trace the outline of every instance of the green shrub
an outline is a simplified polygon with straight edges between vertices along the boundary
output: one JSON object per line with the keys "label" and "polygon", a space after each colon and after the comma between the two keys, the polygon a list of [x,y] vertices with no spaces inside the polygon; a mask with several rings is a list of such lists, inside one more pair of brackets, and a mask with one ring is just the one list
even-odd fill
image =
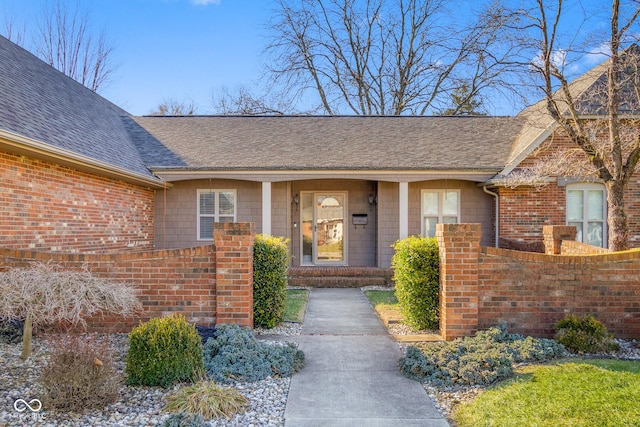
{"label": "green shrub", "polygon": [[245,411],[250,401],[236,389],[227,387],[220,387],[212,381],[201,381],[191,386],[183,387],[167,398],[166,410],[173,412],[180,412],[200,415],[206,420],[217,418],[223,416],[229,419],[236,414]]}
{"label": "green shrub", "polygon": [[392,267],[394,271],[395,291],[401,312],[407,324],[413,328],[420,330],[427,329],[437,329],[439,325],[439,255],[437,242],[435,238],[425,238],[413,236],[396,242],[393,246],[395,253],[392,259]]}
{"label": "green shrub", "polygon": [[127,384],[132,385],[142,385],[168,387],[177,382],[190,382],[200,379],[204,374],[203,356],[201,339],[194,326],[188,323],[182,314],[159,318],[155,318],[134,328],[129,335],[130,345],[126,360]]}
{"label": "green shrub", "polygon": [[23,333],[23,322],[17,319],[3,318],[0,317],[0,342],[8,344],[16,344],[21,342]]}
{"label": "green shrub", "polygon": [[253,257],[254,267],[254,291],[253,298],[254,322],[256,326],[271,328],[282,322],[286,298],[288,258],[289,253],[286,239],[265,235],[256,235]]}
{"label": "green shrub", "polygon": [[556,340],[572,352],[585,353],[595,353],[615,351],[619,350],[619,345],[613,340],[613,335],[609,334],[606,327],[602,323],[592,316],[588,315],[581,317],[569,314],[559,321],[555,326],[556,334]]}
{"label": "green shrub", "polygon": [[219,325],[216,329],[214,338],[209,338],[204,347],[204,357],[207,373],[209,377],[219,382],[228,382],[232,380],[256,381],[271,376],[287,377],[292,375],[304,366],[304,353],[296,348],[293,343],[276,343],[270,344],[258,341],[249,328],[232,325]]}
{"label": "green shrub", "polygon": [[118,400],[121,377],[118,372],[108,350],[108,342],[99,345],[94,338],[87,340],[80,336],[73,335],[68,337],[59,337],[52,340],[50,356],[46,365],[41,371],[40,382],[44,389],[44,403],[47,407],[78,412],[88,409],[100,409]]}
{"label": "green shrub", "polygon": [[545,339],[525,338],[517,334],[509,334],[504,324],[477,333],[475,337],[459,339],[444,343],[426,344],[420,348],[413,346],[408,348],[404,357],[400,359],[400,368],[405,376],[421,381],[430,382],[437,386],[464,385],[488,385],[511,376],[513,372],[513,363],[520,363],[545,361],[561,356],[565,352],[564,347],[552,340]]}
{"label": "green shrub", "polygon": [[202,415],[196,414],[190,414],[182,412],[183,413],[172,414],[163,421],[160,427],[205,427],[206,425],[204,419]]}

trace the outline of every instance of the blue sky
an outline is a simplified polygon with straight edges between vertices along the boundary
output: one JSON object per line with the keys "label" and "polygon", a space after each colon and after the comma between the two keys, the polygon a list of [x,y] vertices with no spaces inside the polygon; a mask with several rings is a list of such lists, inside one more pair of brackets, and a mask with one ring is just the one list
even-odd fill
{"label": "blue sky", "polygon": [[[100,91],[103,96],[135,115],[150,114],[162,101],[169,100],[196,104],[198,114],[212,113],[212,94],[221,92],[225,87],[232,91],[239,85],[251,89],[261,83],[264,58],[263,51],[268,41],[267,23],[274,6],[274,0],[59,0],[74,7],[78,3],[82,9],[89,11],[91,27],[97,32],[103,29],[115,48],[112,59],[115,69],[109,85]],[[4,26],[8,16],[17,24],[36,28],[35,21],[41,13],[45,4],[57,0],[0,0],[0,26]],[[582,0],[590,9],[594,7],[603,15],[596,14],[592,25],[606,25],[608,8],[603,0]],[[601,55],[587,55],[572,65],[579,74],[603,59]],[[578,7],[566,15],[569,20],[594,16]],[[503,107],[493,108],[493,114],[514,114],[520,109],[500,103]],[[577,0],[567,0],[567,9],[580,4]]]}
{"label": "blue sky", "polygon": [[[79,0],[80,7],[90,11],[91,26],[95,30],[104,29],[115,48],[112,60],[116,68],[110,84],[100,94],[135,115],[148,114],[164,100],[193,101],[201,114],[212,112],[211,97],[213,91],[219,92],[222,87],[234,88],[240,84],[249,87],[259,81],[263,59],[262,52],[266,44],[265,29],[272,5],[269,0]],[[0,25],[4,25],[4,15],[13,16],[17,23],[32,25],[46,0],[0,0]],[[68,2],[75,6],[75,1]]]}

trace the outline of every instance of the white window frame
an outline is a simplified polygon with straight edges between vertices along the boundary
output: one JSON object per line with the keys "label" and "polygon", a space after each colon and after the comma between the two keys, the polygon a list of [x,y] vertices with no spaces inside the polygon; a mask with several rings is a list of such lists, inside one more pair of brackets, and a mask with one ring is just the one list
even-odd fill
{"label": "white window frame", "polygon": [[[603,184],[593,183],[576,183],[567,185],[566,190],[565,217],[566,226],[579,221],[571,221],[568,217],[569,212],[568,205],[568,195],[569,191],[583,191],[583,200],[582,229],[584,234],[588,228],[588,222],[596,222],[596,221],[589,219],[588,210],[588,203],[586,203],[588,191],[601,191],[603,198],[603,205],[602,220],[597,222],[602,222],[603,226],[602,245],[603,248],[607,248],[608,244],[607,215],[607,194],[606,189]],[[584,238],[580,239],[580,236],[576,236],[577,241],[583,241]]]}
{"label": "white window frame", "polygon": [[426,234],[427,230],[425,230],[425,217],[432,216],[425,213],[424,206],[424,197],[425,193],[438,193],[438,218],[437,223],[443,223],[444,214],[443,211],[443,202],[444,194],[449,193],[457,193],[457,201],[458,199],[457,208],[457,223],[461,223],[461,191],[458,189],[422,189],[420,198],[421,222],[421,235],[427,237]]}
{"label": "white window frame", "polygon": [[[232,222],[236,222],[238,205],[237,192],[235,189],[197,189],[197,196],[196,205],[197,219],[196,223],[197,227],[197,241],[213,241],[213,235],[209,238],[201,238],[201,218],[206,217],[213,218],[214,223],[219,222],[221,217],[229,218],[233,218]],[[233,193],[234,201],[233,205],[234,211],[233,215],[225,214],[220,214],[219,208],[220,210],[219,196],[221,192],[226,192]],[[202,194],[215,194],[215,208],[213,214],[201,214],[200,209],[200,200]]]}

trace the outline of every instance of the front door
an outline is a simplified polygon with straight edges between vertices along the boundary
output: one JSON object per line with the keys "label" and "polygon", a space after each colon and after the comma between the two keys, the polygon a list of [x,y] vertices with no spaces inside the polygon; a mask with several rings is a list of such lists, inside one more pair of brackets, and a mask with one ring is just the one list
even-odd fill
{"label": "front door", "polygon": [[345,220],[347,195],[343,192],[301,192],[301,211],[302,265],[346,265],[346,260],[345,252],[346,234]]}

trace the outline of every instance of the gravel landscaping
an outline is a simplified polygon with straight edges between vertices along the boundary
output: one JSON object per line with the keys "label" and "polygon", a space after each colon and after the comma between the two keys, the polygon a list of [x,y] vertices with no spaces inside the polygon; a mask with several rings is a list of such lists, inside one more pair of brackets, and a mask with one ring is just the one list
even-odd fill
{"label": "gravel landscaping", "polygon": [[[38,337],[34,337],[32,356],[25,362],[19,359],[22,344],[8,344],[0,343],[0,364],[2,368],[0,375],[0,427],[29,426],[33,425],[44,426],[156,426],[171,414],[163,410],[166,403],[165,397],[179,387],[165,389],[154,387],[133,387],[122,384],[119,401],[101,410],[88,410],[83,413],[58,412],[44,408],[34,416],[29,409],[18,403],[18,408],[27,410],[20,412],[13,407],[18,398],[28,402],[43,396],[43,390],[39,383],[41,368],[46,364],[48,352],[47,342]],[[239,382],[231,384],[250,400],[250,407],[248,411],[229,420],[223,418],[211,421],[207,425],[214,426],[282,426],[289,387],[290,378],[269,378],[256,382]],[[128,338],[126,334],[111,334],[109,338],[115,364],[120,372],[124,371],[126,354],[128,346]],[[284,341],[289,336],[300,335],[301,324],[286,323],[268,331],[256,329],[256,336],[276,337]]]}

